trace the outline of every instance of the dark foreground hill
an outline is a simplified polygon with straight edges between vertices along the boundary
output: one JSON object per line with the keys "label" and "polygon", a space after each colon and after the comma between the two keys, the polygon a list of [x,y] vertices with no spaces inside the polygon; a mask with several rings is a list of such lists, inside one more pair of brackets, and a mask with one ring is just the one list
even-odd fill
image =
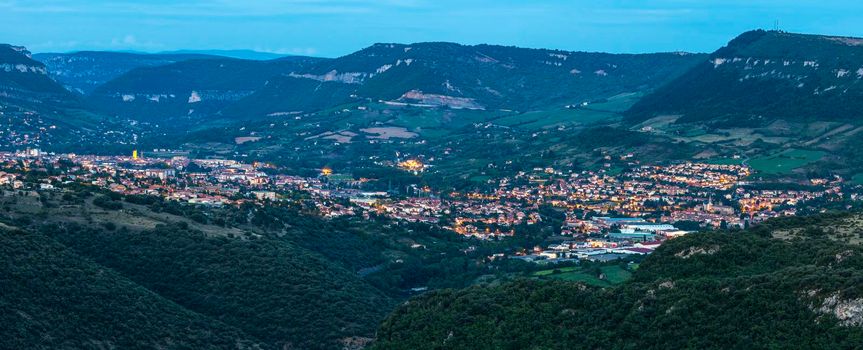
{"label": "dark foreground hill", "polygon": [[8,349],[111,348],[148,348],[251,349],[258,348],[257,341],[235,328],[189,310],[146,289],[111,270],[92,262],[44,235],[0,229],[0,249],[4,262],[0,267],[0,329],[0,348]]}
{"label": "dark foreground hill", "polygon": [[[395,305],[392,298],[356,274],[356,269],[378,263],[345,248],[354,237],[328,229],[327,238],[342,237],[321,253],[289,241],[286,237],[309,236],[301,242],[308,246],[324,234],[295,226],[281,238],[233,228],[199,223],[179,215],[178,208],[155,211],[147,206],[89,196],[85,193],[38,197],[25,193],[2,192],[0,198],[3,214],[0,218],[0,255],[5,263],[0,269],[0,348],[196,348],[333,349],[345,344],[368,342],[380,322]],[[339,256],[350,257],[358,266],[343,264]],[[12,226],[24,234],[5,229]],[[37,215],[32,210],[42,208]]]}
{"label": "dark foreground hill", "polygon": [[863,101],[863,39],[831,36],[796,34],[783,32],[756,30],[740,35],[689,71],[653,93],[646,96],[632,107],[628,114],[632,121],[641,121],[660,115],[683,115],[678,122],[697,122],[729,127],[763,126],[780,119],[793,122],[832,121],[860,123]]}
{"label": "dark foreground hill", "polygon": [[696,234],[668,242],[647,259],[636,272],[632,281],[612,289],[600,289],[577,283],[527,280],[496,286],[434,292],[406,303],[395,311],[379,330],[375,349],[658,349],[681,348],[702,349],[857,348],[863,339],[863,248],[842,241],[859,242],[860,224],[856,216],[823,216],[776,221],[746,232]]}

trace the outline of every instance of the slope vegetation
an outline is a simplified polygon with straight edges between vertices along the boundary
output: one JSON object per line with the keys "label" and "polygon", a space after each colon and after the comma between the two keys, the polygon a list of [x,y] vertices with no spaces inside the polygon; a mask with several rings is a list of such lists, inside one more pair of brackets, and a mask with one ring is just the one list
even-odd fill
{"label": "slope vegetation", "polygon": [[82,51],[71,53],[34,53],[33,58],[45,64],[49,74],[52,78],[62,84],[69,90],[84,94],[90,93],[98,86],[136,68],[165,65],[180,61],[195,59],[205,59],[218,58],[218,56],[199,54],[147,54],[95,51]]}
{"label": "slope vegetation", "polygon": [[9,349],[108,348],[152,348],[249,349],[258,348],[258,342],[237,329],[184,308],[148,290],[113,271],[84,258],[44,235],[0,229],[0,249],[4,262],[0,267],[0,334],[0,347]]}
{"label": "slope vegetation", "polygon": [[270,78],[282,74],[286,74],[318,59],[297,56],[268,61],[258,61],[222,58],[218,59],[189,60],[161,66],[136,68],[96,88],[87,98],[96,106],[109,114],[147,121],[163,121],[175,118],[192,118],[198,120],[202,117],[214,117],[220,114],[221,109],[253,93],[258,89],[266,85]]}
{"label": "slope vegetation", "polygon": [[[353,98],[388,101],[421,106],[443,106],[462,109],[497,109],[532,110],[600,100],[624,93],[649,89],[677,76],[702,59],[702,55],[675,53],[624,55],[533,49],[487,45],[468,46],[451,43],[418,43],[414,44],[377,44],[352,54],[299,69],[279,78],[278,83],[267,86],[243,101],[240,106],[251,114],[262,114],[293,111],[311,111],[322,105],[306,105],[290,98],[279,104],[270,103],[258,108],[259,102],[272,96],[289,93],[315,95],[319,86],[329,91],[341,91],[331,102],[342,102]],[[326,87],[336,83],[340,88]],[[318,83],[308,87],[310,81]]]}
{"label": "slope vegetation", "polygon": [[758,30],[744,33],[703,60],[691,70],[636,103],[628,113],[632,121],[641,121],[662,114],[683,115],[679,122],[699,122],[730,126],[762,126],[778,119],[795,122],[828,121],[846,121],[859,122],[863,83],[863,39],[855,38],[798,34]]}
{"label": "slope vegetation", "polygon": [[377,349],[398,349],[402,348],[501,349],[541,348],[546,349],[598,348],[619,349],[629,348],[756,349],[807,347],[816,348],[854,348],[863,337],[863,248],[843,242],[851,237],[841,233],[851,225],[858,225],[859,218],[826,216],[813,218],[797,218],[769,223],[747,232],[695,234],[666,243],[645,261],[636,272],[633,280],[614,288],[601,289],[578,283],[525,280],[494,287],[474,287],[459,291],[450,290],[432,293],[406,303],[390,316],[378,332]]}

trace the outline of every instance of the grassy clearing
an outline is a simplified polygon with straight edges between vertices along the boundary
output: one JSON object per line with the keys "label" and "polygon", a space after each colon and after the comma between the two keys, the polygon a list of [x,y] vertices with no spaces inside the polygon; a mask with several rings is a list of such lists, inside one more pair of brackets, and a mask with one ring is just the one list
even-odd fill
{"label": "grassy clearing", "polygon": [[606,101],[593,103],[588,106],[594,110],[616,112],[622,112],[628,109],[643,96],[643,93],[637,92],[630,93],[623,93],[610,97]]}
{"label": "grassy clearing", "polygon": [[765,156],[752,159],[749,164],[753,170],[769,174],[775,174],[780,175],[785,174],[789,174],[795,169],[820,160],[826,153],[822,151],[818,151],[795,149],[790,149],[771,156]]}
{"label": "grassy clearing", "polygon": [[537,271],[532,275],[542,278],[551,278],[571,281],[582,282],[591,285],[601,287],[610,287],[624,282],[631,278],[632,272],[618,265],[600,266],[600,270],[604,278],[601,279],[592,269],[587,269],[580,267],[569,267]]}
{"label": "grassy clearing", "polygon": [[581,267],[562,267],[564,268],[550,269],[538,271],[533,274],[535,276],[546,276],[551,275],[557,273],[561,273],[568,272],[577,271],[581,269]]}
{"label": "grassy clearing", "polygon": [[504,117],[494,120],[496,124],[527,129],[540,129],[570,124],[587,124],[619,118],[619,115],[615,112],[602,111],[590,109],[559,109],[555,110],[528,112]]}

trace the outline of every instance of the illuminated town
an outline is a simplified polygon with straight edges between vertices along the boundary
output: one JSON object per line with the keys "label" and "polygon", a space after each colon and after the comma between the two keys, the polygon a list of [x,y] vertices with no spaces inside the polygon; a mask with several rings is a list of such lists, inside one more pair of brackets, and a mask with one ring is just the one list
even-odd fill
{"label": "illuminated town", "polygon": [[[104,156],[44,153],[35,148],[0,154],[0,185],[15,190],[58,191],[72,183],[93,186],[124,195],[146,195],[203,207],[237,206],[247,203],[264,206],[277,201],[298,201],[292,194],[301,194],[314,212],[323,217],[378,215],[399,222],[425,223],[449,230],[463,236],[486,240],[516,236],[529,227],[553,224],[542,212],[542,208],[553,208],[565,217],[554,228],[566,241],[546,247],[530,247],[512,257],[524,260],[545,262],[575,259],[611,260],[623,254],[646,254],[666,240],[701,229],[746,227],[773,217],[794,215],[810,201],[858,200],[859,196],[839,178],[814,180],[798,189],[761,188],[750,183],[750,169],[743,165],[723,165],[687,162],[664,165],[639,165],[614,174],[605,170],[572,172],[551,168],[539,168],[492,181],[497,184],[492,190],[463,193],[441,193],[427,187],[407,189],[408,195],[394,191],[369,191],[362,189],[362,181],[337,173],[330,167],[321,167],[319,176],[305,177],[279,173],[275,166],[265,163],[246,163],[225,159],[191,159],[185,156],[149,157],[135,149],[129,156]],[[413,174],[429,167],[416,159],[392,163],[398,168]],[[50,174],[34,182],[24,174],[41,171]],[[47,172],[47,168],[62,169],[60,173]]]}

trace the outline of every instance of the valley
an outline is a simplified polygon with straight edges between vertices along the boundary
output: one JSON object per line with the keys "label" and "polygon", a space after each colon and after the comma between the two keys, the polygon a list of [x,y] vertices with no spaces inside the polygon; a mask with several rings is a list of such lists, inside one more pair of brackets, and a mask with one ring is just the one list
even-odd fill
{"label": "valley", "polygon": [[334,59],[240,51],[31,53],[21,46],[0,45],[0,237],[7,264],[0,273],[3,282],[1,347],[80,348],[391,349],[654,348],[786,348],[808,343],[814,348],[852,348],[861,341],[860,211],[863,206],[863,124],[860,113],[863,46],[854,38],[758,30],[743,33],[712,53],[616,54],[438,42],[375,44]]}

